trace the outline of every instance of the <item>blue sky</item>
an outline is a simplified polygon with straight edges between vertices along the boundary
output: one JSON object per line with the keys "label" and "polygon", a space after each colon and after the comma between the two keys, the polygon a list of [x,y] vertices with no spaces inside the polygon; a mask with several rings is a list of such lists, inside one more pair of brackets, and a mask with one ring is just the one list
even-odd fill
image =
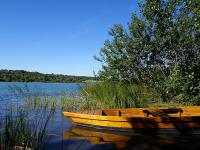
{"label": "blue sky", "polygon": [[101,68],[101,64],[93,59],[93,56],[98,54],[103,45],[104,41],[109,38],[108,32],[113,25],[120,23],[126,25],[129,20],[130,22],[131,13],[135,11],[139,11],[137,0],[0,0],[0,69],[8,69],[34,71],[45,73],[50,73],[74,75],[80,75],[93,76],[93,69],[96,73]]}

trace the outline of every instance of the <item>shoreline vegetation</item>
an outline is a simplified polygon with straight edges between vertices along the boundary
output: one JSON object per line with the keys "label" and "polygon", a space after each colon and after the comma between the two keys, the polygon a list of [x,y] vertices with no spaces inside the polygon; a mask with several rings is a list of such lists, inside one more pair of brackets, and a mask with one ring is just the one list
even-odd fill
{"label": "shoreline vegetation", "polygon": [[30,72],[23,70],[0,70],[0,82],[39,82],[50,83],[48,82],[55,83],[75,83],[87,81],[91,81],[94,80],[94,77],[80,76],[63,75],[59,74],[45,74],[37,72]]}
{"label": "shoreline vegetation", "polygon": [[[46,110],[41,109],[34,112],[32,111],[31,113],[23,108],[24,109],[18,108],[13,108],[9,107],[11,108],[7,108],[6,113],[4,118],[1,118],[0,123],[0,149],[3,150],[42,150],[46,149],[47,142],[48,138],[48,136],[46,133],[46,129],[49,121],[51,117],[51,113]],[[32,118],[34,114],[34,118],[30,119],[31,116]],[[38,119],[38,117],[39,116],[42,118]]]}
{"label": "shoreline vegetation", "polygon": [[[187,104],[171,101],[173,102],[163,102],[158,93],[154,90],[144,86],[132,85],[127,85],[122,83],[114,82],[91,82],[86,84],[82,87],[80,96],[72,96],[66,95],[58,96],[38,95],[30,96],[25,94],[28,89],[21,87],[12,87],[13,93],[20,94],[24,94],[24,105],[19,109],[14,106],[6,109],[6,115],[4,120],[0,118],[0,148],[3,150],[9,149],[18,150],[24,149],[27,150],[32,149],[37,150],[46,149],[48,146],[48,135],[46,132],[46,128],[49,122],[49,120],[55,117],[55,113],[59,110],[79,110],[102,109],[122,108],[141,107],[175,107],[187,105]],[[35,123],[33,123],[29,116],[35,116],[34,118]],[[3,130],[1,129],[3,124]],[[36,118],[41,118],[39,120]]]}

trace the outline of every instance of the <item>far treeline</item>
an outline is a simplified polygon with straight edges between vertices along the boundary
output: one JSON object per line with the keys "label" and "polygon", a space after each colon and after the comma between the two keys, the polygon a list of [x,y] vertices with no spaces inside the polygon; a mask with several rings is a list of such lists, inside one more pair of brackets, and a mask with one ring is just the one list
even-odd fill
{"label": "far treeline", "polygon": [[60,82],[65,83],[78,82],[82,82],[88,80],[92,80],[93,78],[94,77],[78,76],[61,75],[53,74],[44,74],[36,72],[29,72],[22,70],[0,70],[0,82]]}
{"label": "far treeline", "polygon": [[127,84],[143,85],[156,90],[164,101],[175,100],[181,100],[193,103],[193,104],[200,105],[200,0],[146,0],[139,4],[141,14],[133,13],[131,19],[127,27],[120,24],[115,25],[110,31],[109,34],[111,38],[105,41],[104,46],[100,51],[100,55],[95,58],[102,63],[102,69],[97,75],[100,79],[109,80]]}

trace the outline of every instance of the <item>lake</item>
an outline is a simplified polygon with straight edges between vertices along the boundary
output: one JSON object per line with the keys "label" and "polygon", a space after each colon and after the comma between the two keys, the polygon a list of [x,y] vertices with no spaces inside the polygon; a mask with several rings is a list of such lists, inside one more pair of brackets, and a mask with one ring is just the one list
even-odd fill
{"label": "lake", "polygon": [[[142,150],[149,149],[153,150],[178,149],[183,149],[187,150],[192,149],[197,149],[197,147],[200,147],[200,138],[199,134],[186,135],[176,134],[145,135],[137,133],[131,134],[119,133],[108,131],[90,130],[92,129],[73,127],[71,121],[66,118],[62,116],[62,111],[58,108],[55,113],[53,118],[51,119],[47,128],[47,132],[49,136],[48,146],[48,150],[77,150],[75,149],[84,150],[123,149],[138,150]],[[0,82],[0,115],[5,105],[12,104],[19,105],[19,106],[24,104],[23,99],[28,96],[48,96],[57,97],[65,95],[66,96],[80,96],[80,88],[84,86],[84,84],[78,83],[4,83]]]}
{"label": "lake", "polygon": [[79,95],[80,93],[79,89],[84,85],[81,83],[30,83],[8,82],[0,82],[0,98],[1,104],[5,102],[6,100],[6,104],[8,102],[16,102],[16,97],[22,97],[26,95],[38,95],[43,96],[41,95],[55,96],[59,96],[64,94],[67,95]]}

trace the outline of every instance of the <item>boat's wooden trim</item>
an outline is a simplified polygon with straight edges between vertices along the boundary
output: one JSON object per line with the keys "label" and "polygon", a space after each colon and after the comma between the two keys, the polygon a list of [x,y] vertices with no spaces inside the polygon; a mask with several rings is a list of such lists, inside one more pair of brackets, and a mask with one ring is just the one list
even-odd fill
{"label": "boat's wooden trim", "polygon": [[175,117],[143,117],[131,117],[115,116],[101,116],[97,115],[81,114],[69,112],[63,112],[64,116],[67,116],[72,118],[76,118],[92,120],[106,121],[123,122],[155,122],[187,122],[196,121],[200,121],[200,116],[191,116]]}
{"label": "boat's wooden trim", "polygon": [[[158,110],[158,108],[129,108],[127,109],[118,109],[100,110],[86,110],[72,111],[72,113],[86,114],[95,115],[115,116],[127,116],[127,117],[131,116],[140,117],[144,117],[145,115],[144,110]],[[176,109],[182,110],[181,115],[184,116],[200,116],[200,106],[188,106],[186,107],[181,107],[175,108],[177,107],[167,108],[165,107],[159,108],[159,110],[164,109],[172,111],[170,109],[174,110],[174,109],[178,110]],[[172,116],[180,116],[177,114],[173,114],[173,113],[169,115]]]}

